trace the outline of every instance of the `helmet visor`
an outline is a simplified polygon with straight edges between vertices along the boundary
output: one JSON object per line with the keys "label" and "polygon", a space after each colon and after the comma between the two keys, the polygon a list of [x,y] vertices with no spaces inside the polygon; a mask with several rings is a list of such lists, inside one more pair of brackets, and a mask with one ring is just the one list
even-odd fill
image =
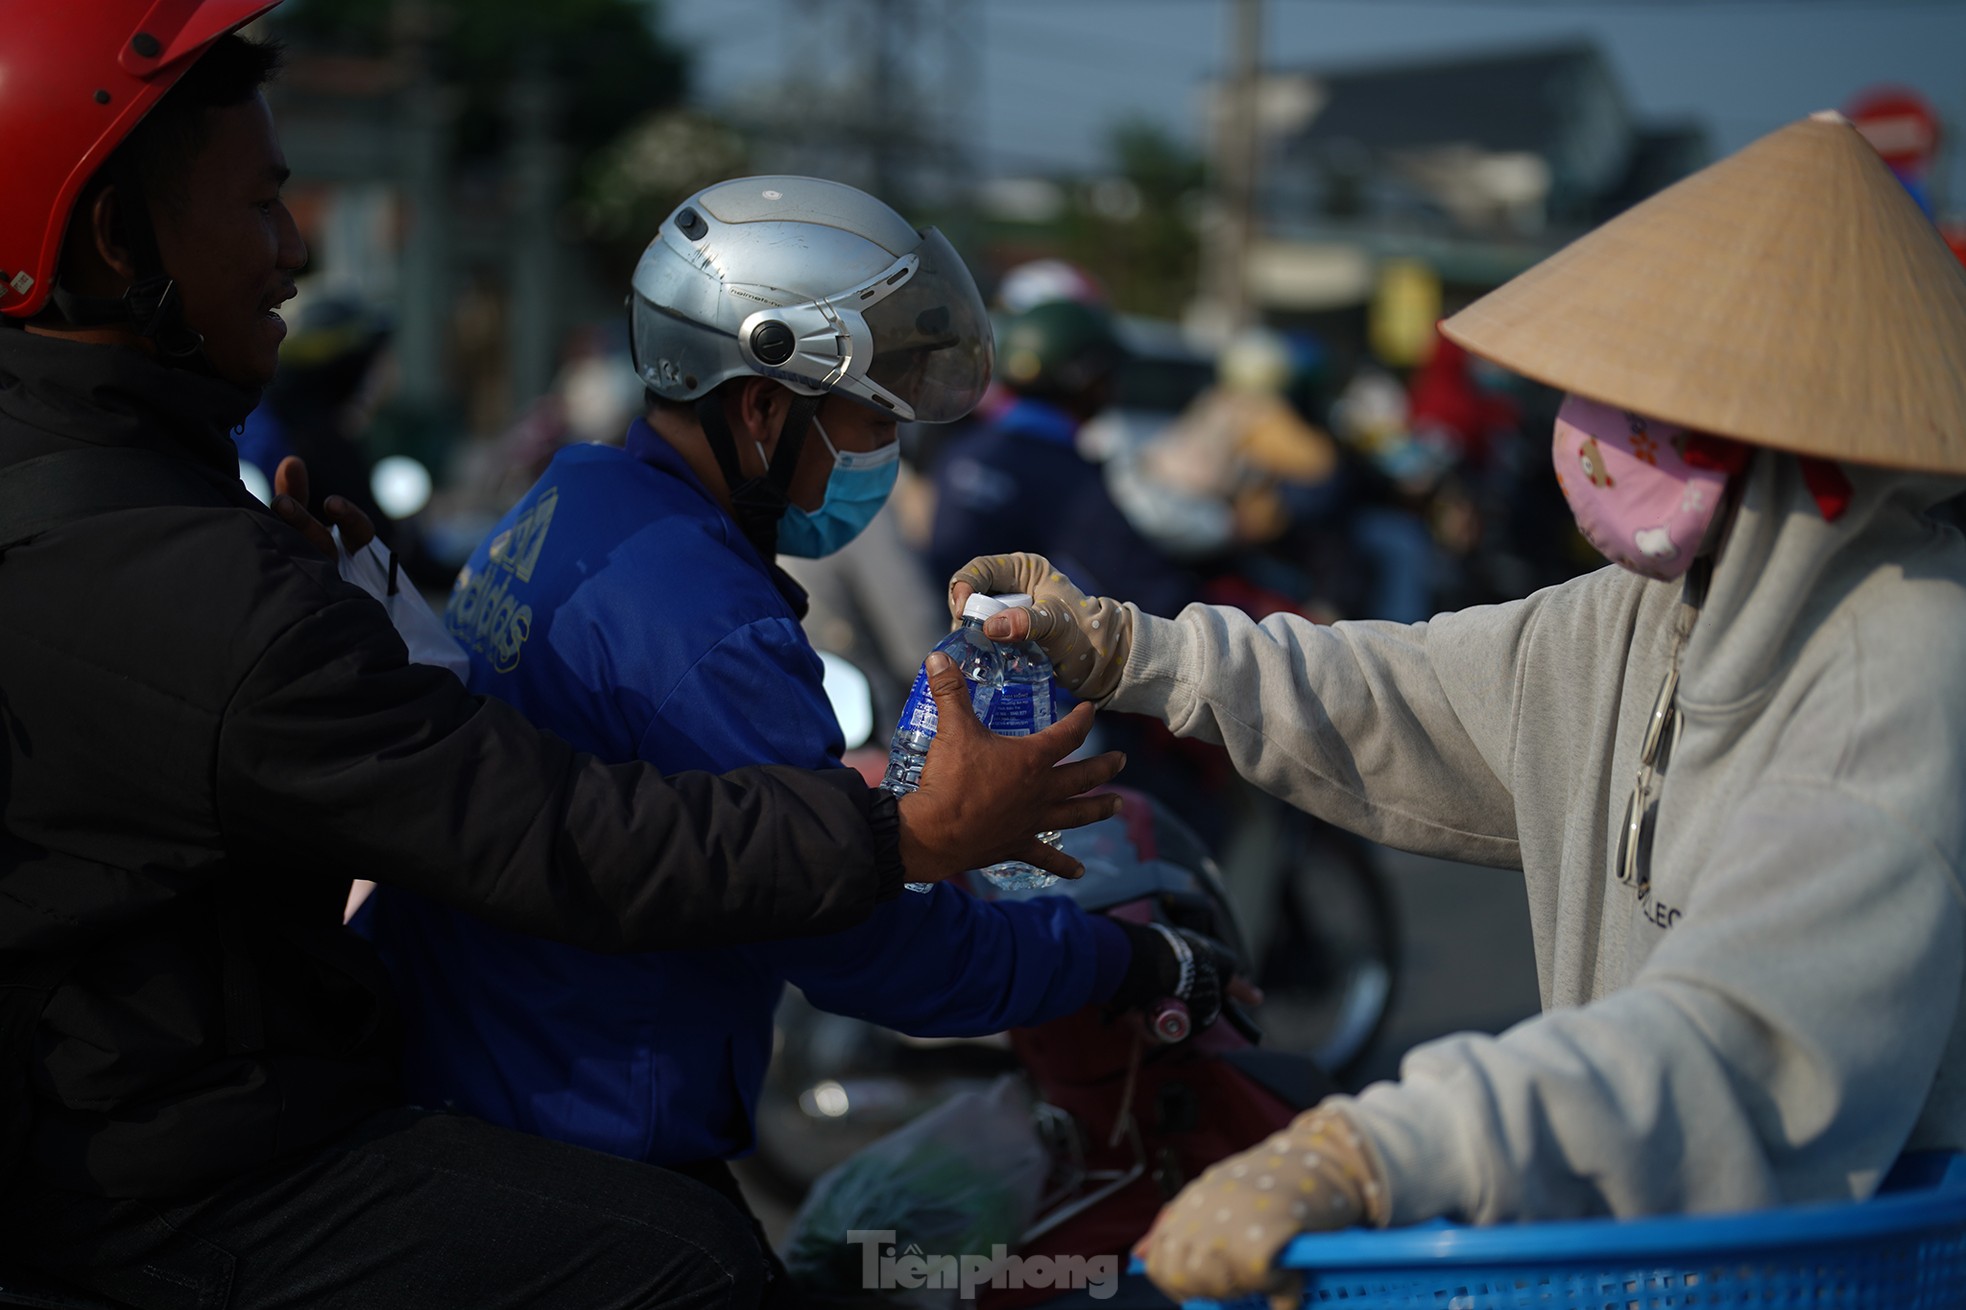
{"label": "helmet visor", "polygon": [[995,344],[987,312],[967,267],[939,231],[928,228],[918,249],[919,263],[913,275],[887,295],[859,309],[873,340],[873,352],[863,377],[908,406],[915,421],[934,423],[951,422],[969,413],[980,402],[991,377]]}

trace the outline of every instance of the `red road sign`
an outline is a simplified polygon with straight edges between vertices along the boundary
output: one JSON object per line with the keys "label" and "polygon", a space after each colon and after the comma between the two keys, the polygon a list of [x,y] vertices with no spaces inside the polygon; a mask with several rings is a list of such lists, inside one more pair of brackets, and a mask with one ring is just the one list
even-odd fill
{"label": "red road sign", "polygon": [[1868,89],[1853,99],[1845,114],[1892,168],[1903,171],[1920,169],[1931,160],[1938,144],[1939,118],[1931,104],[1916,92],[1903,87],[1883,86]]}

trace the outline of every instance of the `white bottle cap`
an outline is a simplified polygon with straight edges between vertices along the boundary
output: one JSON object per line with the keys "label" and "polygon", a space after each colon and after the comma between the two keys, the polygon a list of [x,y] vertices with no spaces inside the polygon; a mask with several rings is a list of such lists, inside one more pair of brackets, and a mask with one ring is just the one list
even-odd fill
{"label": "white bottle cap", "polygon": [[973,592],[964,605],[963,618],[986,619],[1009,608],[1000,599]]}
{"label": "white bottle cap", "polygon": [[1032,596],[1024,593],[1007,593],[998,595],[994,598],[1007,608],[1029,607],[1032,603]]}

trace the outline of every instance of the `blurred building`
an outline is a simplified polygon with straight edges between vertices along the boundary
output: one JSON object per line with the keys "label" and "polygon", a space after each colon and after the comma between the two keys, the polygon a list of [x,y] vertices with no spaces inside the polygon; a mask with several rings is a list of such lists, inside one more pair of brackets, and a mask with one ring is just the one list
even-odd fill
{"label": "blurred building", "polygon": [[[1440,281],[1446,302],[1499,285],[1583,231],[1707,163],[1712,153],[1704,127],[1646,122],[1636,114],[1608,62],[1594,44],[1578,43],[1333,70],[1265,70],[1254,85],[1258,167],[1255,231],[1245,272],[1253,305],[1268,318],[1341,314],[1370,304],[1389,265],[1407,279],[1420,267]],[[1211,94],[1214,113],[1225,113],[1224,96]]]}
{"label": "blurred building", "polygon": [[446,290],[456,235],[446,178],[448,115],[441,101],[433,101],[408,60],[318,54],[291,50],[284,74],[268,91],[293,176],[286,195],[309,248],[308,286],[355,298],[397,314],[396,347],[404,366],[406,394],[437,403],[445,393],[448,324],[434,310]]}
{"label": "blurred building", "polygon": [[493,432],[551,386],[568,332],[605,310],[618,314],[619,289],[597,285],[585,265],[570,256],[559,218],[566,194],[568,161],[557,127],[562,90],[540,69],[515,69],[502,107],[508,128],[498,151],[465,167],[456,156],[458,94],[431,72],[425,51],[408,42],[386,57],[357,56],[289,46],[287,68],[268,92],[294,178],[286,193],[310,248],[307,292],[354,296],[392,316],[402,401],[451,432]]}
{"label": "blurred building", "polygon": [[979,0],[778,0],[766,30],[774,28],[781,55],[777,81],[734,101],[730,113],[748,136],[762,171],[818,176],[860,187],[909,214],[924,205],[960,211],[973,184],[977,164],[970,146],[978,111],[981,37]]}

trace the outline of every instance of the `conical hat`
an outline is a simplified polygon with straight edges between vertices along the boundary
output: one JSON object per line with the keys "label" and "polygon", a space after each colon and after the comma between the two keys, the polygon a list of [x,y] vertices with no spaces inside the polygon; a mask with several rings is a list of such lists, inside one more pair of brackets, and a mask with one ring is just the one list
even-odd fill
{"label": "conical hat", "polygon": [[1794,123],[1676,184],[1573,243],[1444,322],[1445,335],[1496,363],[1560,389],[1694,429],[1789,451],[1879,466],[1966,474],[1966,271],[1879,156],[1848,123],[1830,114]]}

